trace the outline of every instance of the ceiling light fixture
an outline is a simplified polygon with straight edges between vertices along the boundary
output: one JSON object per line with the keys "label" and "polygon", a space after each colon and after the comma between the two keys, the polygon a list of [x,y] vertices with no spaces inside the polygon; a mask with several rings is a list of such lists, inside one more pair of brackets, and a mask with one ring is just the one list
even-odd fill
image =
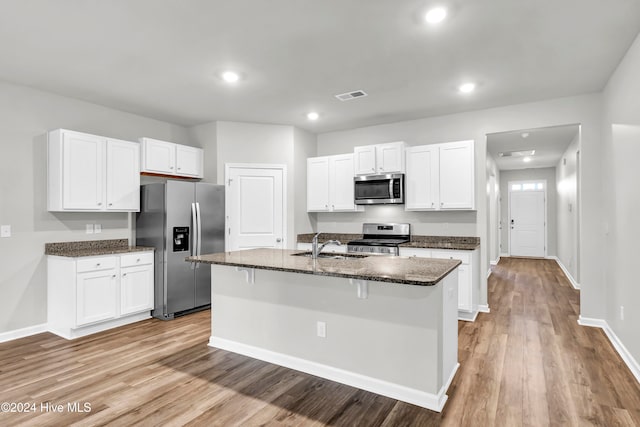
{"label": "ceiling light fixture", "polygon": [[428,11],[425,15],[425,21],[430,24],[437,24],[443,21],[447,17],[447,12],[445,8],[441,7],[437,7]]}
{"label": "ceiling light fixture", "polygon": [[475,83],[470,82],[460,85],[459,88],[458,88],[461,93],[469,93],[474,91],[476,86]]}
{"label": "ceiling light fixture", "polygon": [[527,132],[523,132],[521,135],[522,138],[526,138],[529,137],[530,134]]}
{"label": "ceiling light fixture", "polygon": [[307,119],[313,121],[317,120],[319,118],[319,114],[316,112],[309,112],[307,115]]}
{"label": "ceiling light fixture", "polygon": [[238,73],[231,71],[226,71],[222,73],[222,77],[225,82],[230,83],[235,83],[239,81],[240,77]]}
{"label": "ceiling light fixture", "polygon": [[524,157],[523,160],[523,162],[527,163],[531,161],[532,160],[531,157]]}

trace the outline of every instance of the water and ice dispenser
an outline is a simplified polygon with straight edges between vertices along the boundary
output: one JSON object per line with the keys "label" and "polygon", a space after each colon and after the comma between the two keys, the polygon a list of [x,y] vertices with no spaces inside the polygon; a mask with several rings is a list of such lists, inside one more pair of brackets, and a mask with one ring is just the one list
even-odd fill
{"label": "water and ice dispenser", "polygon": [[173,252],[189,251],[189,227],[173,227]]}

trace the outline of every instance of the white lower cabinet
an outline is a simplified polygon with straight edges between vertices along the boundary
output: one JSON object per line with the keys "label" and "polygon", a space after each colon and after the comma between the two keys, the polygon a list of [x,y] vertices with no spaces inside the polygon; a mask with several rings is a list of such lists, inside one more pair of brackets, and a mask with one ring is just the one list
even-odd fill
{"label": "white lower cabinet", "polygon": [[51,332],[68,339],[79,337],[148,318],[153,307],[154,277],[153,252],[136,252],[119,255],[111,255],[73,258],[69,257],[48,256],[48,327]]}
{"label": "white lower cabinet", "polygon": [[461,251],[438,249],[408,248],[400,247],[400,256],[446,259],[459,259],[462,263],[458,268],[458,301],[459,319],[466,320],[474,320],[478,312],[479,284],[479,279],[476,274],[479,267],[479,252],[477,249],[473,251]]}

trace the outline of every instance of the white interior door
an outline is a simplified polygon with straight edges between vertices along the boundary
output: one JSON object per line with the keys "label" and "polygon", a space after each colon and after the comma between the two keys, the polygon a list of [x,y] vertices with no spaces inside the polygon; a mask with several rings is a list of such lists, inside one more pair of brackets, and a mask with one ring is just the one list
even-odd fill
{"label": "white interior door", "polygon": [[285,187],[285,178],[286,172],[283,166],[276,166],[226,165],[226,190],[227,229],[226,250],[230,251],[257,248],[286,248]]}
{"label": "white interior door", "polygon": [[515,191],[509,193],[509,208],[510,216],[509,220],[510,236],[510,254],[514,256],[545,257],[545,240],[546,232],[545,209],[545,191],[537,191]]}

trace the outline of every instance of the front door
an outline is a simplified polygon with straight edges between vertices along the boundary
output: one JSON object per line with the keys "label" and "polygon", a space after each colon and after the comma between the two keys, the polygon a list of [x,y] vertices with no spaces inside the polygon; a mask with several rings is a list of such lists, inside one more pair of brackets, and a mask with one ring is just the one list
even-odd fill
{"label": "front door", "polygon": [[509,220],[510,242],[510,255],[514,256],[537,257],[545,257],[545,238],[546,234],[545,213],[545,190],[530,190],[528,191],[510,191],[509,196],[509,206],[510,216]]}
{"label": "front door", "polygon": [[227,165],[225,171],[227,226],[226,250],[230,251],[257,248],[286,248],[285,236],[286,226],[285,214],[286,210],[284,185],[286,181],[286,170],[284,165]]}

